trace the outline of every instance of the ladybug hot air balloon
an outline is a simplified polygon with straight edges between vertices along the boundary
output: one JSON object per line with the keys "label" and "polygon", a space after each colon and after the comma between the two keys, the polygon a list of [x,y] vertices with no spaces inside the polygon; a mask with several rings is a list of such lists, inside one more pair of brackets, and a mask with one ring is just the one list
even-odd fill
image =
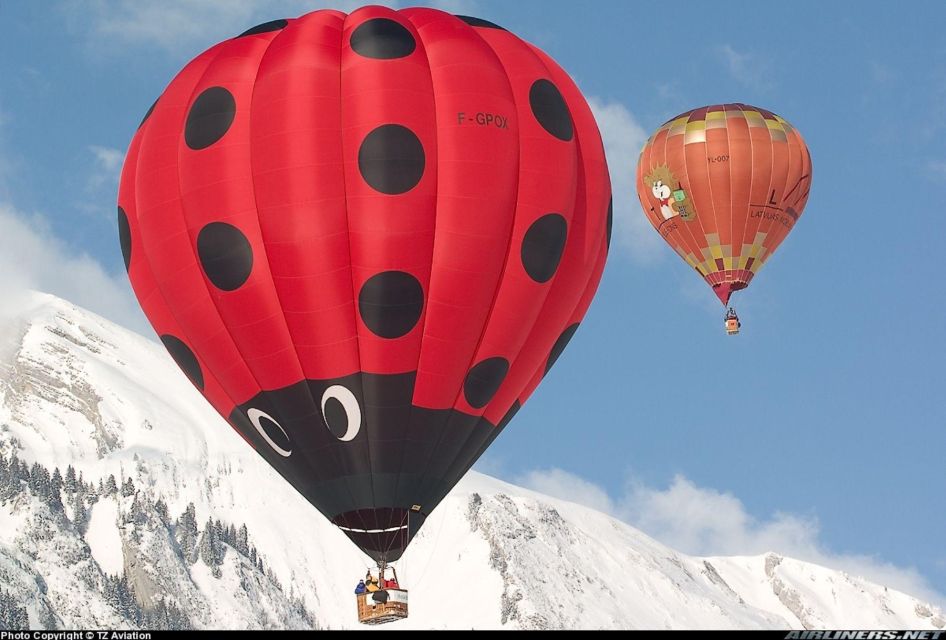
{"label": "ladybug hot air balloon", "polygon": [[130,143],[120,185],[118,218],[122,252],[136,296],[171,356],[217,411],[298,491],[378,562],[397,560],[428,515],[516,413],[563,350],[590,305],[606,258],[611,221],[610,186],[602,144],[590,109],[569,76],[544,53],[491,22],[432,10],[367,7],[348,15],[328,9],[260,25],[213,47],[188,64],[157,99]]}
{"label": "ladybug hot air balloon", "polygon": [[[644,144],[637,170],[638,195],[646,217],[666,241],[712,288],[725,307],[733,292],[747,287],[757,272],[793,228],[806,204],[811,183],[812,167],[809,152],[800,134],[786,120],[767,110],[743,104],[723,104],[694,109],[672,119],[659,128]],[[725,319],[728,333],[738,333],[739,322],[731,308]]]}

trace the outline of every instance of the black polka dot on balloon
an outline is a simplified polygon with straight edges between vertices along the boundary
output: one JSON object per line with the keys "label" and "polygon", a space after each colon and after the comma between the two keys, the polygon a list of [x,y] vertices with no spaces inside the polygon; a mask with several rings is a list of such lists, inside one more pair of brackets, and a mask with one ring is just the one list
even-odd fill
{"label": "black polka dot on balloon", "polygon": [[288,21],[285,19],[278,19],[259,24],[245,31],[236,37],[241,37],[259,34],[283,29],[288,25]]}
{"label": "black polka dot on balloon", "polygon": [[501,357],[491,357],[480,362],[470,369],[465,379],[463,390],[467,403],[473,408],[481,408],[487,405],[497,392],[509,370],[509,361]]}
{"label": "black polka dot on balloon", "polygon": [[573,123],[568,108],[562,95],[553,83],[545,79],[539,79],[532,84],[529,97],[531,109],[536,119],[544,129],[557,138],[564,141],[570,141],[573,136]]}
{"label": "black polka dot on balloon", "polygon": [[424,304],[424,293],[420,282],[411,274],[400,271],[387,271],[375,275],[366,281],[359,293],[359,312],[366,327],[379,337],[391,339],[403,336],[410,332],[420,319]]}
{"label": "black polka dot on balloon", "polygon": [[203,391],[204,387],[204,379],[202,371],[198,361],[192,350],[181,340],[172,335],[166,334],[159,337],[174,361],[197,388]]}
{"label": "black polka dot on balloon", "polygon": [[348,415],[341,401],[334,397],[330,397],[325,400],[323,413],[326,424],[331,433],[337,438],[342,438],[348,432],[349,420]]}
{"label": "black polka dot on balloon", "polygon": [[401,194],[411,190],[422,178],[425,166],[425,155],[422,143],[410,129],[398,124],[386,124],[376,128],[367,135],[359,149],[359,169],[363,178],[371,187],[380,192],[391,195]]}
{"label": "black polka dot on balloon", "polygon": [[547,361],[544,375],[547,375],[549,371],[563,352],[565,348],[572,338],[579,327],[579,323],[574,323],[566,328],[555,342],[551,350]]}
{"label": "black polka dot on balloon", "polygon": [[139,124],[139,129],[144,125],[145,121],[149,118],[153,111],[157,102],[157,98],[149,108]]}
{"label": "black polka dot on balloon", "polygon": [[543,216],[536,220],[528,229],[523,240],[521,250],[521,258],[524,269],[533,280],[540,283],[545,283],[554,275],[562,257],[567,237],[567,223],[562,215],[555,213],[551,213]]}
{"label": "black polka dot on balloon", "polygon": [[490,28],[494,29],[505,30],[504,28],[492,22],[483,19],[470,16],[456,15],[456,17],[470,25],[475,27]]}
{"label": "black polka dot on balloon", "polygon": [[191,107],[186,120],[184,136],[187,146],[194,150],[204,149],[221,139],[227,132],[235,118],[236,104],[234,97],[228,90],[222,87],[212,87],[203,91],[196,99]]}
{"label": "black polka dot on balloon", "polygon": [[393,59],[400,58],[410,55],[415,49],[416,43],[410,31],[396,21],[385,18],[377,18],[368,20],[355,29],[350,40],[352,49],[361,56],[376,59]]}
{"label": "black polka dot on balloon", "polygon": [[117,210],[117,217],[119,237],[120,244],[126,270],[126,272],[129,268],[131,259],[131,235],[129,223],[126,213],[120,205]]}
{"label": "black polka dot on balloon", "polygon": [[250,276],[253,265],[253,252],[249,241],[245,235],[233,225],[221,222],[212,222],[202,228],[198,235],[197,246],[201,267],[209,280],[218,288],[225,291],[232,291],[243,285]]}
{"label": "black polka dot on balloon", "polygon": [[606,233],[607,243],[607,247],[609,250],[611,242],[613,221],[613,197],[609,201],[607,213]]}

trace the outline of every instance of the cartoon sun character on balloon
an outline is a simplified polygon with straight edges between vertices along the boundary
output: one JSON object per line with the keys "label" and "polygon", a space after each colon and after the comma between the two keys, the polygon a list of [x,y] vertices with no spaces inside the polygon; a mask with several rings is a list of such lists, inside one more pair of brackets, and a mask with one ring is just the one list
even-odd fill
{"label": "cartoon sun character on balloon", "polygon": [[686,221],[693,219],[696,213],[691,200],[667,165],[660,165],[652,170],[650,174],[644,177],[645,185],[649,186],[653,195],[658,201],[660,208],[660,213],[665,221],[677,216]]}

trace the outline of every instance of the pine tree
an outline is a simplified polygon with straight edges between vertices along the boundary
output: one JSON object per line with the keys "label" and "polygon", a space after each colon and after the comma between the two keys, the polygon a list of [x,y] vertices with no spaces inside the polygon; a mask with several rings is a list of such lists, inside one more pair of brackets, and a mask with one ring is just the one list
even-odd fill
{"label": "pine tree", "polygon": [[29,479],[29,472],[26,463],[18,459],[15,452],[13,452],[11,460],[11,471],[12,469],[14,479],[19,481],[28,483]]}
{"label": "pine tree", "polygon": [[63,505],[61,493],[59,488],[56,484],[51,482],[49,489],[49,493],[46,501],[53,512],[63,512]]}
{"label": "pine tree", "polygon": [[179,518],[175,528],[175,536],[180,547],[184,558],[189,565],[196,561],[198,556],[197,552],[198,532],[195,505],[191,502],[187,506],[184,512]]}
{"label": "pine tree", "polygon": [[163,524],[166,526],[170,523],[170,518],[167,505],[163,500],[164,499],[159,498],[154,504],[154,509]]}
{"label": "pine tree", "polygon": [[76,491],[69,498],[73,516],[72,520],[75,527],[80,531],[84,532],[88,522],[88,514],[81,491]]}
{"label": "pine tree", "polygon": [[136,490],[133,481],[130,476],[122,485],[121,494],[124,497],[128,497],[134,495]]}
{"label": "pine tree", "polygon": [[209,567],[216,566],[216,562],[214,549],[215,545],[215,533],[213,523],[209,518],[201,536],[198,546],[199,558]]}
{"label": "pine tree", "polygon": [[48,471],[37,462],[34,462],[29,471],[29,486],[33,494],[44,500],[48,500],[50,493],[50,477]]}
{"label": "pine tree", "polygon": [[60,472],[58,467],[56,467],[50,479],[50,487],[53,491],[58,493],[62,490],[63,486],[63,479]]}
{"label": "pine tree", "polygon": [[67,493],[74,493],[76,490],[76,485],[77,481],[74,467],[70,464],[67,468],[64,481],[64,488]]}
{"label": "pine tree", "polygon": [[120,611],[120,597],[118,591],[118,584],[119,580],[117,576],[106,575],[103,586],[103,592],[106,603],[117,612]]}
{"label": "pine tree", "polygon": [[117,590],[119,606],[119,610],[122,615],[132,621],[139,621],[141,613],[126,573],[119,579],[117,586]]}
{"label": "pine tree", "polygon": [[29,624],[28,613],[25,607],[20,607],[17,603],[14,597],[5,591],[0,591],[0,629],[7,630],[25,630],[29,629]]}
{"label": "pine tree", "polygon": [[5,456],[0,455],[0,502],[4,502],[13,495],[15,482],[11,468]]}
{"label": "pine tree", "polygon": [[115,495],[118,491],[117,483],[114,475],[110,474],[105,484],[105,495],[111,496]]}
{"label": "pine tree", "polygon": [[236,535],[235,545],[236,551],[245,557],[249,555],[248,531],[244,522],[240,528]]}
{"label": "pine tree", "polygon": [[211,568],[212,575],[216,578],[220,578],[223,574],[219,568],[223,561],[223,547],[219,537],[219,529],[212,519],[208,518],[198,546],[199,555],[204,564]]}

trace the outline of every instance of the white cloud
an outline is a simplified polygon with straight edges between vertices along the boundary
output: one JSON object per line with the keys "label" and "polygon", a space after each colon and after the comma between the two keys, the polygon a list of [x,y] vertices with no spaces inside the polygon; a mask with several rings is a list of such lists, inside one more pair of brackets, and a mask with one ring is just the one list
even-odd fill
{"label": "white cloud", "polygon": [[551,469],[533,470],[523,476],[515,479],[515,483],[547,495],[560,498],[581,504],[605,513],[614,514],[618,511],[616,506],[605,490],[599,486],[574,474],[561,469]]}
{"label": "white cloud", "polygon": [[560,469],[535,470],[515,479],[517,483],[545,494],[582,504],[617,517],[674,549],[697,556],[757,555],[772,552],[850,573],[934,603],[946,603],[946,597],[936,592],[917,569],[900,567],[867,555],[841,554],[830,551],[819,541],[820,529],[817,518],[781,512],[777,512],[764,519],[754,517],[737,497],[708,488],[699,487],[683,476],[676,476],[668,488],[656,488],[637,483],[629,483],[623,495],[614,497],[592,482]]}
{"label": "white cloud", "polygon": [[729,43],[717,48],[718,54],[726,64],[729,72],[736,81],[752,89],[760,91],[765,91],[774,87],[771,78],[771,66],[768,61],[758,54],[750,52],[742,52],[735,50]]}
{"label": "white cloud", "polygon": [[88,150],[93,154],[95,161],[88,180],[88,187],[94,191],[107,186],[117,186],[123,161],[124,155],[119,149],[91,145]]}
{"label": "white cloud", "polygon": [[663,242],[651,226],[641,210],[636,189],[636,171],[640,152],[647,138],[647,133],[628,109],[620,103],[592,97],[588,100],[602,135],[611,177],[614,208],[614,219],[613,240],[618,246],[628,250],[632,258],[641,263],[652,262],[662,256]]}
{"label": "white cloud", "polygon": [[466,15],[488,19],[488,15],[480,15],[482,12],[478,4],[475,0],[429,0],[420,3],[440,10],[455,14]]}
{"label": "white cloud", "polygon": [[263,22],[284,17],[295,17],[318,9],[329,8],[349,13],[366,4],[378,4],[395,8],[420,4],[457,14],[476,15],[482,12],[476,0],[430,0],[415,2],[400,0],[378,0],[369,3],[359,0],[166,0],[160,2],[148,2],[140,0],[62,0],[66,16],[75,29],[85,34],[90,45],[96,50],[116,51],[129,47],[159,47],[171,52],[184,51],[188,57],[197,51]]}
{"label": "white cloud", "polygon": [[47,221],[40,215],[27,215],[17,211],[12,206],[0,202],[0,296],[0,314],[13,315],[24,306],[30,289],[51,293],[88,309],[145,335],[151,335],[152,331],[135,300],[125,274],[108,274],[99,262],[87,255],[73,252],[52,231]]}
{"label": "white cloud", "polygon": [[337,0],[333,2],[315,2],[304,0],[167,0],[161,2],[144,2],[140,0],[66,0],[64,6],[68,17],[77,29],[86,33],[89,41],[96,49],[129,46],[157,46],[173,52],[185,48],[205,48],[216,42],[234,36],[259,23],[284,17],[294,17],[321,8],[329,7],[348,12],[363,4],[357,0]]}

